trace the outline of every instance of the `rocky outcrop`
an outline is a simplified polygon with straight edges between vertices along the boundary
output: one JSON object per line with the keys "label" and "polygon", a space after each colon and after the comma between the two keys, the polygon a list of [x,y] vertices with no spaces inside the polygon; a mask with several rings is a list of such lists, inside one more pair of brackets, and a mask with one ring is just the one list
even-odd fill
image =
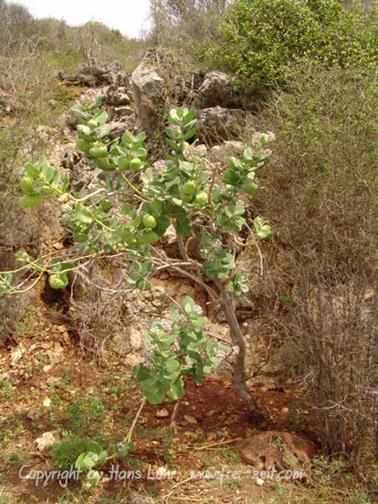
{"label": "rocky outcrop", "polygon": [[132,74],[131,79],[131,85],[135,108],[138,126],[145,131],[154,131],[160,122],[161,118],[165,113],[164,82],[163,78],[159,75],[156,68],[144,60],[135,70]]}
{"label": "rocky outcrop", "polygon": [[98,62],[95,58],[91,58],[80,66],[77,74],[73,76],[67,76],[61,71],[58,75],[60,79],[68,84],[77,84],[89,87],[95,87],[114,84],[121,85],[127,85],[127,76],[122,70],[122,65],[118,62],[108,63]]}
{"label": "rocky outcrop", "polygon": [[229,109],[218,106],[200,110],[198,114],[198,119],[197,123],[198,135],[200,142],[211,144],[219,144],[226,140],[237,139],[245,123],[250,114],[240,109]]}
{"label": "rocky outcrop", "polygon": [[216,106],[227,107],[232,107],[235,103],[232,79],[225,73],[217,71],[207,73],[198,91],[197,97],[194,101],[194,106],[197,108],[208,108]]}

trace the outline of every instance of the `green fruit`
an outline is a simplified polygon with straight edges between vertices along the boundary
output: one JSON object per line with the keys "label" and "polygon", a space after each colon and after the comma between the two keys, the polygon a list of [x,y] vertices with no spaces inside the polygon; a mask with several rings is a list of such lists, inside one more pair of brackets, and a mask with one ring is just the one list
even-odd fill
{"label": "green fruit", "polygon": [[100,158],[96,159],[96,166],[101,169],[105,171],[110,171],[114,170],[114,167],[110,162],[108,158]]}
{"label": "green fruit", "polygon": [[143,163],[142,162],[139,158],[132,158],[130,162],[130,168],[136,171],[141,169]]}
{"label": "green fruit", "polygon": [[130,168],[130,164],[128,158],[126,157],[121,157],[117,159],[117,164],[120,171],[125,171],[129,169]]}
{"label": "green fruit", "polygon": [[88,126],[84,125],[78,125],[77,128],[78,133],[86,137],[90,136],[91,134],[91,130]]}
{"label": "green fruit", "polygon": [[143,240],[147,243],[154,243],[158,242],[160,238],[159,237],[155,232],[151,231],[147,231],[143,233]]}
{"label": "green fruit", "polygon": [[29,193],[33,193],[34,191],[34,184],[33,180],[29,177],[26,177],[26,176],[22,178],[20,182],[20,187],[23,193],[27,194]]}
{"label": "green fruit", "polygon": [[98,126],[97,121],[96,121],[92,119],[88,121],[87,125],[91,128],[92,128],[92,129],[97,127]]}
{"label": "green fruit", "polygon": [[204,205],[208,203],[208,195],[205,191],[198,193],[196,196],[196,203],[198,203],[200,205]]}
{"label": "green fruit", "polygon": [[157,225],[156,219],[150,214],[146,213],[143,217],[143,223],[145,227],[150,229],[154,229]]}
{"label": "green fruit", "polygon": [[56,289],[62,289],[68,286],[68,279],[67,275],[64,273],[62,274],[52,274],[49,278],[49,284],[51,288]]}
{"label": "green fruit", "polygon": [[253,194],[257,191],[258,187],[257,184],[251,181],[246,181],[248,182],[244,182],[242,186],[242,189],[249,194]]}
{"label": "green fruit", "polygon": [[192,181],[188,181],[182,186],[181,191],[182,194],[190,196],[194,194],[196,189],[195,183]]}
{"label": "green fruit", "polygon": [[105,145],[96,145],[98,146],[93,146],[93,147],[89,149],[89,154],[94,158],[103,158],[107,156],[109,154]]}

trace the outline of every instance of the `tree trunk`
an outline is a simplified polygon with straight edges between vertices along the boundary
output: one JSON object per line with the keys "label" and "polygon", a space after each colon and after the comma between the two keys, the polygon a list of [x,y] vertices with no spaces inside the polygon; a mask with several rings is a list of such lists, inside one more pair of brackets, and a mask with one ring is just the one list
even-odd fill
{"label": "tree trunk", "polygon": [[235,301],[233,297],[224,287],[225,286],[218,285],[222,299],[221,303],[230,328],[230,334],[232,342],[239,349],[234,364],[234,379],[235,385],[241,397],[246,403],[253,418],[256,422],[262,422],[267,420],[249,391],[246,382],[245,364],[246,350],[246,344],[236,316],[235,305]]}

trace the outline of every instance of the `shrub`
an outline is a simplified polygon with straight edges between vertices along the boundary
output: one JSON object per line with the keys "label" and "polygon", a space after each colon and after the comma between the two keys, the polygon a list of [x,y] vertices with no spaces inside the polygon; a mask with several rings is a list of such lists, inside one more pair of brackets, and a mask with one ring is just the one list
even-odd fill
{"label": "shrub", "polygon": [[374,21],[368,22],[360,10],[347,10],[336,0],[235,0],[230,7],[220,28],[221,45],[210,51],[211,57],[216,64],[232,71],[238,78],[239,84],[257,91],[264,91],[273,87],[284,84],[290,79],[295,64],[304,60],[322,62],[328,65],[337,63],[346,68],[361,62],[366,66],[373,66],[376,62],[378,53],[373,36]]}
{"label": "shrub", "polygon": [[[114,140],[108,139],[107,112],[94,110],[102,103],[100,98],[93,107],[74,110],[79,119],[77,148],[87,157],[90,166],[99,168],[112,177],[104,183],[98,179],[98,190],[80,199],[66,192],[70,181],[43,158],[35,164],[27,163],[20,185],[23,195],[20,200],[22,207],[37,207],[43,200],[55,198],[62,206],[66,225],[72,235],[75,245],[71,252],[78,255],[67,260],[60,254],[46,263],[44,259],[33,261],[25,250],[16,254],[17,259],[26,264],[21,269],[33,269],[41,276],[49,272],[49,285],[55,289],[65,289],[69,283],[68,273],[107,258],[122,257],[129,284],[143,292],[152,289],[151,278],[160,271],[171,270],[191,280],[206,290],[213,304],[222,308],[230,328],[230,337],[237,350],[234,362],[235,384],[252,412],[262,420],[262,413],[247,389],[245,367],[246,344],[236,314],[236,298],[248,291],[247,278],[237,270],[236,260],[237,244],[242,245],[244,240],[254,244],[259,249],[257,242],[271,236],[270,226],[258,215],[248,223],[245,203],[257,190],[257,172],[264,164],[269,154],[267,144],[273,139],[273,135],[260,133],[254,136],[240,158],[231,157],[223,173],[208,168],[203,158],[190,151],[189,142],[196,134],[196,114],[185,109],[171,109],[166,134],[170,152],[162,170],[158,172],[149,163],[147,150],[143,147],[146,136],[143,132],[137,136],[127,133]],[[188,297],[174,316],[173,327],[159,326],[149,332],[148,337],[152,347],[152,359],[146,366],[137,368],[135,375],[149,401],[158,404],[166,398],[174,402],[184,396],[183,375],[189,374],[196,383],[201,383],[206,375],[214,371],[226,353],[219,343],[208,341],[204,330],[207,321],[192,299]],[[175,231],[180,259],[168,255],[157,246],[170,226]],[[12,285],[12,273],[8,271],[0,275],[0,293],[19,292]],[[140,173],[140,186],[135,174]]]}
{"label": "shrub", "polygon": [[328,69],[311,65],[298,71],[289,92],[275,92],[259,117],[259,127],[273,129],[277,140],[270,167],[263,175],[264,188],[255,199],[258,209],[274,223],[276,242],[281,248],[272,253],[265,284],[265,293],[275,307],[272,323],[276,325],[279,312],[286,366],[290,358],[295,376],[305,377],[304,382],[316,409],[321,441],[330,452],[346,451],[359,455],[372,445],[378,405],[374,399],[377,388],[378,358],[375,346],[377,322],[376,302],[378,251],[377,202],[378,180],[375,172],[378,164],[377,129],[378,86],[375,74],[365,75],[356,68],[346,73],[339,66]]}
{"label": "shrub", "polygon": [[265,188],[257,195],[258,205],[264,205],[261,209],[277,226],[277,237],[290,255],[304,267],[309,267],[315,260],[319,272],[325,264],[331,270],[337,271],[339,275],[363,272],[373,278],[377,260],[377,201],[375,195],[378,189],[376,167],[378,162],[377,137],[378,126],[376,112],[378,105],[377,77],[373,74],[364,76],[357,68],[346,73],[339,66],[328,70],[316,65],[310,65],[298,70],[290,92],[276,92],[259,116],[258,127],[271,129],[276,133],[277,147],[272,154],[270,170],[263,173]]}

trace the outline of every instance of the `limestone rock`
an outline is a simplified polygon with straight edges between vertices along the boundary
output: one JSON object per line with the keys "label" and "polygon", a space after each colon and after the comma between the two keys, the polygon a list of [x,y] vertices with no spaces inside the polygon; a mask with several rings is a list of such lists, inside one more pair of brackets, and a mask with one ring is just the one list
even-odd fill
{"label": "limestone rock", "polygon": [[201,110],[198,114],[197,127],[199,140],[204,143],[219,144],[227,140],[236,139],[241,133],[249,113],[239,109],[229,109],[218,106],[215,107],[208,108]]}
{"label": "limestone rock", "polygon": [[60,433],[57,431],[50,431],[42,434],[42,436],[36,439],[35,442],[37,445],[39,451],[43,451],[51,447],[60,440]]}
{"label": "limestone rock", "polygon": [[193,104],[199,108],[207,108],[217,106],[228,107],[233,105],[233,89],[232,80],[230,76],[223,72],[217,71],[213,71],[206,74],[203,82],[198,91],[198,97]]}
{"label": "limestone rock", "polygon": [[131,82],[132,92],[136,111],[137,121],[140,128],[147,131],[153,131],[155,127],[159,122],[159,116],[164,106],[164,80],[158,73],[155,67],[143,60],[131,75]]}

